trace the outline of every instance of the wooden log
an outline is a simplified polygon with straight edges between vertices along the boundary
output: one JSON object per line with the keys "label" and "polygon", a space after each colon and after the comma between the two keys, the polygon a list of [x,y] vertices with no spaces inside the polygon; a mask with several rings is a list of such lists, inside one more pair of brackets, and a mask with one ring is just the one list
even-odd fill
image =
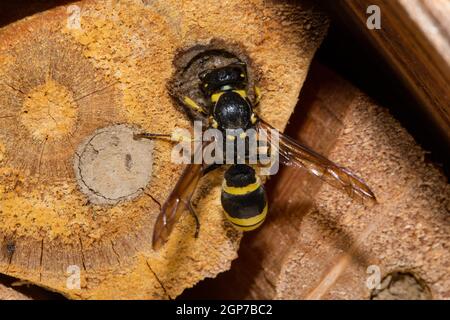
{"label": "wooden log", "polygon": [[[431,120],[450,146],[450,92],[449,88],[450,78],[450,26],[448,19],[450,12],[450,3],[445,0],[377,0],[373,1],[359,0],[328,1],[326,7],[331,10],[334,16],[344,22],[359,38],[367,40],[372,49],[380,54],[388,63],[412,95],[422,107],[426,116]],[[366,22],[374,12],[367,13],[368,6],[377,5],[380,9],[381,29],[368,29]]]}
{"label": "wooden log", "polygon": [[157,253],[150,248],[153,225],[160,208],[180,174],[182,166],[170,162],[171,144],[167,142],[134,141],[131,133],[141,130],[152,132],[170,132],[176,127],[191,127],[189,120],[168,94],[167,84],[175,73],[176,59],[190,47],[227,50],[250,64],[250,74],[262,89],[263,97],[258,112],[280,129],[284,127],[294,107],[312,57],[326,32],[327,18],[307,2],[292,4],[281,1],[237,1],[218,2],[188,1],[92,1],[86,0],[50,10],[3,27],[0,34],[0,272],[59,292],[70,298],[89,299],[173,298],[205,277],[213,277],[228,269],[236,254],[241,235],[224,221],[219,199],[221,176],[219,172],[202,182],[194,201],[202,224],[199,237],[194,239],[195,222],[189,214],[180,221],[166,246]]}
{"label": "wooden log", "polygon": [[[214,280],[206,281],[187,293],[184,298],[202,297],[208,292],[216,292],[212,298],[273,299],[448,299],[450,295],[449,260],[450,228],[449,211],[450,188],[446,178],[435,165],[426,161],[426,154],[385,108],[381,107],[347,82],[319,64],[313,65],[300,97],[300,102],[287,129],[288,134],[308,144],[338,163],[347,166],[362,177],[373,188],[379,203],[372,207],[365,207],[350,200],[345,196],[295,168],[282,168],[277,176],[269,182],[270,211],[264,228],[245,235],[239,251],[239,259],[234,261],[231,269]],[[379,279],[380,289],[375,288]]]}
{"label": "wooden log", "polygon": [[0,284],[0,300],[30,300],[30,297],[17,291],[10,287]]}
{"label": "wooden log", "polygon": [[[387,111],[359,92],[356,92],[341,121],[343,129],[330,154],[330,158],[339,163],[345,164],[363,176],[376,193],[379,204],[371,208],[363,208],[332,192],[324,185],[314,197],[314,204],[302,218],[297,241],[285,258],[278,277],[276,298],[307,299],[448,299],[450,295],[449,259],[450,229],[449,209],[450,189],[447,179],[438,167],[426,161],[426,153]],[[379,288],[372,288],[378,275],[382,281]]]}
{"label": "wooden log", "polygon": [[0,277],[0,300],[61,300],[65,297],[58,293],[49,291],[43,288],[32,284],[26,281],[7,276],[2,274]]}

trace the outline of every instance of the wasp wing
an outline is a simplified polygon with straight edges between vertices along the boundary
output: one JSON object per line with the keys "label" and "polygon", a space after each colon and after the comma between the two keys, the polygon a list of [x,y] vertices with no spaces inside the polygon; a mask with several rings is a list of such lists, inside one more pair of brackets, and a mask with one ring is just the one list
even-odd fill
{"label": "wasp wing", "polygon": [[[167,241],[176,223],[187,208],[195,191],[199,181],[203,174],[203,164],[188,164],[183,171],[173,190],[171,192],[169,196],[163,205],[155,223],[153,234],[152,244],[154,249],[157,250],[163,246]],[[202,148],[199,147],[195,153],[202,152]]]}
{"label": "wasp wing", "polygon": [[278,140],[269,133],[271,129],[276,130],[269,124],[260,119],[257,128],[265,130],[268,142],[270,146],[278,151],[280,162],[288,166],[298,167],[304,169],[308,172],[349,195],[352,199],[367,200],[376,202],[376,198],[374,194],[362,179],[358,177],[348,169],[340,166],[336,164],[304,145],[283,134],[277,130],[279,139]]}

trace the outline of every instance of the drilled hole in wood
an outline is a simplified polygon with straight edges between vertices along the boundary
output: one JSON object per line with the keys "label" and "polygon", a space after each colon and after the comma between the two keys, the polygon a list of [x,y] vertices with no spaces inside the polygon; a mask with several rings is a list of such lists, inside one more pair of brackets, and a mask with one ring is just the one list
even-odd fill
{"label": "drilled hole in wood", "polygon": [[131,200],[140,194],[151,180],[152,172],[152,156],[153,142],[146,139],[141,139],[137,140],[133,139],[133,134],[140,132],[140,130],[126,125],[116,125],[110,127],[99,129],[93,135],[89,137],[79,146],[74,159],[74,169],[79,187],[92,203],[99,204],[108,204],[113,205],[121,201]]}
{"label": "drilled hole in wood", "polygon": [[428,300],[432,298],[429,288],[426,285],[423,280],[422,280],[412,273],[408,272],[393,272],[384,277],[381,283],[381,289],[374,289],[371,295],[371,300]]}
{"label": "drilled hole in wood", "polygon": [[[214,39],[208,44],[194,46],[178,52],[175,57],[174,62],[176,72],[168,84],[168,90],[172,97],[181,105],[183,97],[187,96],[194,100],[202,106],[208,105],[208,101],[206,101],[200,89],[200,80],[198,76],[202,71],[222,67],[237,62],[244,62],[247,66],[247,71],[249,79],[248,84],[248,90],[250,99],[254,100],[254,86],[258,81],[259,74],[243,46],[236,43],[229,43],[219,39]],[[190,110],[186,110],[193,119],[198,118],[198,114]]]}

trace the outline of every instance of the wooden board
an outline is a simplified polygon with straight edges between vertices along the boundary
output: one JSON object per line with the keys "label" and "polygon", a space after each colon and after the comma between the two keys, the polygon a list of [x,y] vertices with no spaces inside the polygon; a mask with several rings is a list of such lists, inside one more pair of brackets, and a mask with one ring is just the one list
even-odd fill
{"label": "wooden board", "polygon": [[[421,105],[425,114],[430,118],[442,136],[446,137],[446,141],[450,144],[450,25],[448,17],[450,16],[450,3],[445,0],[378,0],[372,1],[354,0],[346,1],[331,1],[327,3],[326,7],[355,33],[368,41],[374,51],[380,53],[403,82],[412,95]],[[371,14],[366,13],[369,5],[377,5],[380,9],[381,29],[368,29],[366,23]]]}
{"label": "wooden board", "polygon": [[[160,208],[180,174],[181,166],[170,162],[171,144],[166,142],[137,142],[132,140],[133,131],[168,132],[177,126],[190,128],[189,121],[168,94],[166,84],[174,73],[174,59],[180,51],[199,44],[208,45],[214,39],[240,47],[254,66],[263,95],[258,112],[280,129],[284,127],[294,107],[311,60],[327,29],[327,18],[310,3],[302,2],[294,4],[281,1],[228,1],[226,6],[221,2],[185,1],[86,1],[69,4],[29,17],[0,29],[0,217],[0,272],[44,287],[75,299],[130,299],[173,298],[205,277],[213,277],[228,269],[236,254],[241,235],[225,222],[219,200],[221,177],[219,172],[202,183],[195,201],[201,224],[199,239],[194,238],[194,219],[188,214],[181,220],[165,248],[157,253],[150,248],[153,225]],[[80,287],[75,286],[79,275]]]}

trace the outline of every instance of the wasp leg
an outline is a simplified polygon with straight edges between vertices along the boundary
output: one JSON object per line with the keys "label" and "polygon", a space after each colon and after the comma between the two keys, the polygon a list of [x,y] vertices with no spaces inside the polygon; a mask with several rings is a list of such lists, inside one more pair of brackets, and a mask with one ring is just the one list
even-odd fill
{"label": "wasp leg", "polygon": [[182,141],[189,142],[195,142],[200,141],[202,140],[195,139],[188,136],[186,136],[176,132],[172,133],[174,134],[151,133],[144,133],[134,134],[133,137],[134,140],[145,138],[148,139],[168,139],[175,142],[184,142]]}
{"label": "wasp leg", "polygon": [[[200,229],[200,224],[198,216],[193,206],[191,201],[185,201],[184,203],[187,207],[189,211],[194,218],[196,223],[196,227],[194,237],[197,238],[198,238],[199,233]],[[205,175],[210,172],[222,166],[221,164],[211,164],[206,166],[202,169],[203,173],[201,174]]]}
{"label": "wasp leg", "polygon": [[194,111],[202,113],[203,115],[207,115],[207,113],[205,109],[192,99],[190,97],[186,96],[184,96],[182,102],[183,100],[184,105],[193,110]]}
{"label": "wasp leg", "polygon": [[197,215],[191,201],[189,201],[185,203],[185,204],[194,218],[196,223],[196,227],[194,237],[197,238],[198,238],[199,233],[200,229],[200,223]]}
{"label": "wasp leg", "polygon": [[144,138],[150,139],[159,138],[171,138],[171,136],[170,134],[152,133],[138,133],[140,134],[135,134],[133,135],[133,139],[136,140]]}
{"label": "wasp leg", "polygon": [[255,106],[259,104],[260,101],[262,96],[261,91],[261,90],[258,86],[254,86],[255,98],[254,104]]}

